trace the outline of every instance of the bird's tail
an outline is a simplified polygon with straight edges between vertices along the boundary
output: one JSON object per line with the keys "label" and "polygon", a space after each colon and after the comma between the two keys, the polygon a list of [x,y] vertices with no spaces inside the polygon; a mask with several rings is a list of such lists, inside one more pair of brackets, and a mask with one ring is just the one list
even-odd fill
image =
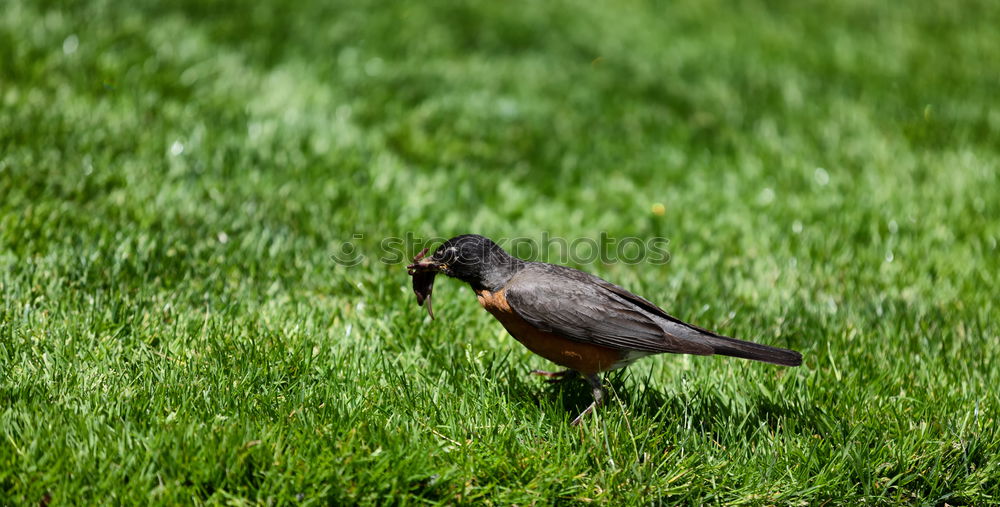
{"label": "bird's tail", "polygon": [[701,341],[711,346],[716,354],[742,358],[788,366],[799,366],[802,362],[802,357],[800,353],[792,350],[764,345],[717,335],[701,337]]}

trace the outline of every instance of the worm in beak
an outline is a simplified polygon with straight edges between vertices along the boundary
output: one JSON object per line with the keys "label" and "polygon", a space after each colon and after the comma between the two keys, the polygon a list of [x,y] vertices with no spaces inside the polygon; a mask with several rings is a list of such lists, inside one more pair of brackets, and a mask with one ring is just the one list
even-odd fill
{"label": "worm in beak", "polygon": [[413,258],[413,263],[407,266],[408,273],[412,278],[412,284],[413,290],[416,296],[418,305],[424,306],[425,301],[428,314],[434,319],[431,302],[431,296],[435,277],[439,270],[439,266],[429,259],[424,259],[429,249],[425,248]]}

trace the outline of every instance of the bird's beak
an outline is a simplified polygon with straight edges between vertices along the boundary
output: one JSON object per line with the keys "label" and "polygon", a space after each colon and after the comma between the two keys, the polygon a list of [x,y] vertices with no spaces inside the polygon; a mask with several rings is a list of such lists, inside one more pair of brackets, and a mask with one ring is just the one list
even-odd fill
{"label": "bird's beak", "polygon": [[428,258],[425,258],[429,248],[425,248],[413,258],[413,263],[407,266],[408,274],[413,277],[412,285],[419,305],[423,306],[425,302],[428,313],[434,319],[431,302],[431,297],[435,275],[447,267]]}
{"label": "bird's beak", "polygon": [[413,263],[407,266],[407,270],[409,275],[414,276],[420,273],[426,273],[430,272],[435,273],[442,272],[446,270],[448,266],[446,264],[437,262],[430,258],[425,258],[429,248],[425,248],[413,258]]}

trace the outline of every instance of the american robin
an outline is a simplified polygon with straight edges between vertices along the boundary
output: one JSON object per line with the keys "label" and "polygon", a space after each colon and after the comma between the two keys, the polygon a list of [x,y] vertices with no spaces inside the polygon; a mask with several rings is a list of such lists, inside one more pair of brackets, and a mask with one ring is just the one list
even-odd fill
{"label": "american robin", "polygon": [[480,304],[498,320],[512,336],[533,352],[568,369],[560,372],[532,371],[537,374],[557,379],[577,373],[583,376],[591,386],[594,402],[570,423],[575,425],[602,403],[605,397],[599,373],[624,367],[641,357],[662,353],[706,355],[718,354],[789,366],[799,366],[802,361],[801,354],[795,351],[729,338],[679,320],[649,301],[603,279],[569,267],[539,262],[529,262],[510,255],[494,242],[482,236],[469,234],[457,236],[446,241],[428,258],[426,248],[416,256],[408,269],[419,304],[425,305],[432,318],[431,295],[435,274],[441,273],[468,283],[476,294]]}

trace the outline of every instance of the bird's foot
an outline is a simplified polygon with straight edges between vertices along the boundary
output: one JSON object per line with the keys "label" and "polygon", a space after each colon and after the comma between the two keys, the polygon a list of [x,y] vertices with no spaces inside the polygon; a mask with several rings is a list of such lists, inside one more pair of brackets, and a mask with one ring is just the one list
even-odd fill
{"label": "bird's foot", "polygon": [[584,417],[593,412],[594,412],[598,404],[597,401],[593,402],[571,422],[571,426],[578,426],[582,421]]}
{"label": "bird's foot", "polygon": [[602,405],[605,399],[605,396],[600,377],[594,373],[585,377],[588,383],[592,388],[592,393],[594,400],[589,406],[570,423],[572,426],[576,426],[580,425],[584,417],[595,411],[597,407]]}
{"label": "bird's foot", "polygon": [[533,370],[529,373],[536,375],[547,377],[546,383],[558,383],[568,379],[574,378],[579,374],[576,371],[567,369],[562,371],[554,372],[539,370]]}

